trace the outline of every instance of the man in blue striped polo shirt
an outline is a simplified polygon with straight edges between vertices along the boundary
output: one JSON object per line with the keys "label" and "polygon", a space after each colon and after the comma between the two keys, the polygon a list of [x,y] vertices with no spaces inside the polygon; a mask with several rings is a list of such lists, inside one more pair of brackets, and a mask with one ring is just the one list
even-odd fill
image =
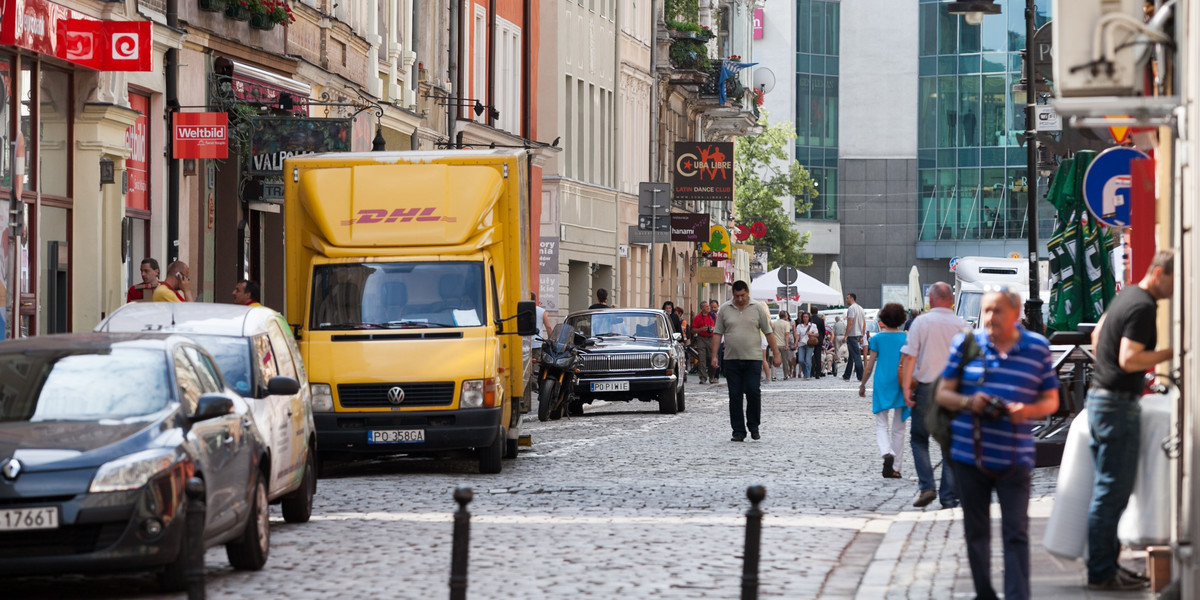
{"label": "man in blue striped polo shirt", "polygon": [[1055,412],[1059,406],[1058,384],[1046,338],[1020,327],[1021,297],[1005,288],[989,288],[982,298],[981,328],[972,334],[979,349],[978,355],[962,366],[964,334],[957,335],[936,397],[940,406],[960,412],[952,423],[951,463],[963,512],[964,531],[977,599],[986,600],[998,598],[990,579],[990,507],[993,489],[1001,507],[1004,560],[1004,600],[1022,600],[1030,598],[1028,507],[1035,452],[1030,421]]}

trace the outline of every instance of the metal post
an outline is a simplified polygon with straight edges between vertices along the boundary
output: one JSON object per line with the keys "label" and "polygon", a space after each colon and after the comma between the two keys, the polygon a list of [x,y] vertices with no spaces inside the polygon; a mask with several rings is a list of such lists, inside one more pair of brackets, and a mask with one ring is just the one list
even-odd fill
{"label": "metal post", "polygon": [[1025,305],[1027,329],[1039,333],[1045,332],[1040,294],[1039,246],[1038,233],[1038,202],[1040,196],[1037,173],[1036,109],[1037,89],[1034,47],[1033,40],[1035,33],[1035,0],[1026,0],[1025,16],[1026,36],[1025,68],[1026,88],[1026,105],[1025,109],[1026,125],[1025,137],[1027,157],[1027,181],[1026,190],[1027,196],[1029,287],[1029,297]]}
{"label": "metal post", "polygon": [[655,249],[657,238],[657,194],[659,190],[656,188],[652,188],[652,211],[651,230],[650,261],[649,302],[648,306],[653,308],[655,304]]}
{"label": "metal post", "polygon": [[466,600],[468,582],[467,578],[468,568],[470,521],[470,514],[466,508],[473,498],[473,493],[471,489],[466,487],[459,487],[454,492],[453,496],[459,507],[454,516],[452,559],[450,583],[450,600]]}
{"label": "metal post", "polygon": [[757,600],[758,594],[758,572],[761,538],[761,524],[763,514],[759,507],[766,494],[765,487],[758,485],[747,487],[747,495],[752,505],[746,514],[747,519],[746,528],[743,570],[741,592],[741,600]]}
{"label": "metal post", "polygon": [[185,551],[186,555],[186,564],[185,577],[188,600],[205,600],[204,531],[206,517],[205,482],[196,476],[187,481],[185,488],[187,499]]}

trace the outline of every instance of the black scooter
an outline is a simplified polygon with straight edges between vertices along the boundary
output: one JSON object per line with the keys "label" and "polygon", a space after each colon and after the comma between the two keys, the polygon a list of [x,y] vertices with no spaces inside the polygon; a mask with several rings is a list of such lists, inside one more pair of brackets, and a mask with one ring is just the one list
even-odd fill
{"label": "black scooter", "polygon": [[538,405],[538,421],[557,420],[561,418],[575,393],[579,373],[582,367],[582,360],[579,355],[590,345],[594,345],[594,340],[590,340],[571,326],[561,323],[553,329],[549,339],[542,339],[538,385],[539,396]]}

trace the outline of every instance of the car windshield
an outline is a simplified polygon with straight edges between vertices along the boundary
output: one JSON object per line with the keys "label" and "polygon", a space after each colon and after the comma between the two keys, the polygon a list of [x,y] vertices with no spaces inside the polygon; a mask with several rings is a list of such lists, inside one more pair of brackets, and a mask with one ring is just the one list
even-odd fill
{"label": "car windshield", "polygon": [[654,314],[612,311],[605,311],[594,313],[577,315],[569,317],[568,323],[589,337],[631,337],[663,339],[669,337],[667,332],[664,319]]}
{"label": "car windshield", "polygon": [[319,265],[314,268],[313,278],[310,326],[313,330],[344,330],[390,328],[468,327],[483,325],[485,312],[483,267],[480,262],[402,262]]}
{"label": "car windshield", "polygon": [[251,347],[249,338],[209,335],[196,335],[191,337],[213,356],[227,384],[242,396],[250,395],[253,388],[253,384],[251,372]]}
{"label": "car windshield", "polygon": [[959,295],[957,310],[956,313],[973,326],[977,325],[981,309],[981,304],[982,294],[977,292],[964,292]]}
{"label": "car windshield", "polygon": [[62,354],[56,353],[0,354],[0,421],[86,421],[104,419],[119,419],[150,414],[163,409],[172,398],[168,381],[168,363],[163,352],[143,349],[113,349],[107,352]]}

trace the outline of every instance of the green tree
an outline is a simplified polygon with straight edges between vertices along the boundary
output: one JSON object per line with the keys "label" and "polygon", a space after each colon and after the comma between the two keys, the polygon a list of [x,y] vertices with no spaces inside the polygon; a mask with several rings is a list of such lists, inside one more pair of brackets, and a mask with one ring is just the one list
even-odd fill
{"label": "green tree", "polygon": [[765,236],[753,243],[769,246],[769,270],[786,265],[798,267],[811,265],[812,257],[804,250],[811,233],[799,234],[793,226],[793,219],[785,213],[782,198],[789,196],[795,197],[797,213],[807,211],[818,194],[817,188],[808,171],[793,159],[789,161],[785,149],[795,139],[793,123],[787,122],[772,126],[768,121],[768,114],[763,111],[759,120],[764,132],[758,135],[737,138],[735,149],[735,224],[749,227],[756,222],[763,222],[767,228]]}

